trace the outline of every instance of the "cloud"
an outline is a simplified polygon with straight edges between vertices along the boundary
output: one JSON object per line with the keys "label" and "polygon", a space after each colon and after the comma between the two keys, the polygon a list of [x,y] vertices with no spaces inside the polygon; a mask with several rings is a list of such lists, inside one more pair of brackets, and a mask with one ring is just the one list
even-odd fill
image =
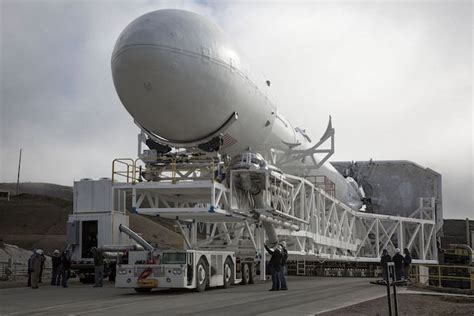
{"label": "cloud", "polygon": [[282,113],[294,124],[305,128],[313,138],[318,138],[324,130],[328,116],[332,115],[336,133],[336,153],[332,160],[406,159],[434,169],[443,175],[445,213],[448,218],[472,216],[474,202],[472,197],[474,172],[473,160],[472,91],[472,2],[400,2],[326,3],[210,2],[104,1],[100,2],[16,1],[1,1],[1,60],[0,181],[15,181],[19,147],[24,148],[22,180],[71,184],[73,178],[110,176],[110,161],[116,157],[136,157],[136,129],[132,119],[120,103],[113,86],[110,70],[110,56],[116,39],[125,26],[138,16],[150,11],[163,8],[180,8],[206,15],[221,26],[235,41],[252,66],[251,72],[263,71],[262,77],[271,80],[273,97]]}

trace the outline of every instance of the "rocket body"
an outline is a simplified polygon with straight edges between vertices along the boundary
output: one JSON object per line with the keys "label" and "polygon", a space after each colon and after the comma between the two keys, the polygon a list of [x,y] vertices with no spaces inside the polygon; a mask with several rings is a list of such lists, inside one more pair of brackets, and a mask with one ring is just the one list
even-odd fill
{"label": "rocket body", "polygon": [[[234,113],[238,113],[238,119],[225,130],[224,141],[221,151],[232,156],[250,149],[267,157],[271,148],[282,150],[288,149],[288,144],[300,144],[296,149],[305,149],[312,146],[311,142],[293,127],[277,110],[275,105],[269,97],[269,87],[264,80],[258,80],[251,75],[247,65],[230,39],[221,29],[206,18],[197,14],[180,10],[159,10],[141,16],[127,26],[117,40],[112,56],[112,73],[115,87],[123,105],[141,127],[148,132],[172,143],[198,143],[223,126]],[[357,210],[361,205],[359,193],[327,162],[317,170],[316,174],[326,176],[336,184],[336,197]]]}

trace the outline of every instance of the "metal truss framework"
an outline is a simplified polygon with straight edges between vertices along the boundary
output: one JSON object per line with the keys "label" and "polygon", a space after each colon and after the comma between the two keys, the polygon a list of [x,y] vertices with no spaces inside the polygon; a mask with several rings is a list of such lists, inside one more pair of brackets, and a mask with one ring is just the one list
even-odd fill
{"label": "metal truss framework", "polygon": [[[387,248],[392,254],[395,248],[408,248],[414,255],[414,262],[423,263],[437,263],[435,205],[434,198],[421,198],[419,207],[410,217],[390,216],[355,211],[339,201],[307,179],[273,171],[234,170],[230,173],[228,186],[211,179],[198,181],[186,178],[184,173],[175,173],[180,178],[158,182],[114,183],[114,197],[117,207],[125,207],[126,195],[130,194],[132,199],[132,210],[140,214],[165,217],[175,220],[185,239],[187,247],[199,249],[220,249],[225,248],[256,259],[265,259],[264,243],[268,234],[264,227],[270,223],[279,240],[286,240],[289,253],[297,259],[320,259],[371,262],[379,261],[382,250]],[[249,173],[263,173],[265,178],[264,189],[256,196],[241,190],[233,181],[239,174]]]}

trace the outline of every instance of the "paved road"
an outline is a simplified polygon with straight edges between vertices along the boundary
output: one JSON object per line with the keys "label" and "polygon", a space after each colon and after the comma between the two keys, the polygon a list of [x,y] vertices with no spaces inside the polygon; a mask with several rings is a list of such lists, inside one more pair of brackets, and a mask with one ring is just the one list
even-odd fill
{"label": "paved road", "polygon": [[52,314],[85,315],[102,315],[106,314],[123,315],[147,315],[153,314],[166,315],[251,315],[313,315],[319,312],[357,303],[385,295],[385,287],[369,284],[370,279],[350,278],[290,277],[288,281],[290,291],[268,292],[269,283],[240,286],[235,286],[229,289],[216,288],[199,293],[182,290],[159,290],[144,294],[137,294],[133,290],[123,289],[116,289],[112,285],[108,285],[103,288],[93,288],[89,285],[73,284],[67,289],[45,286],[36,290],[25,288],[4,289],[0,290],[0,315],[48,315]]}

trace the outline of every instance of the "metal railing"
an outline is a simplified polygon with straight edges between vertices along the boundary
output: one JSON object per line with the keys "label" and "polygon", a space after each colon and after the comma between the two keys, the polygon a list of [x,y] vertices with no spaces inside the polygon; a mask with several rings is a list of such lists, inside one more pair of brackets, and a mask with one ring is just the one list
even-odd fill
{"label": "metal railing", "polygon": [[[177,157],[165,157],[160,160],[156,160],[154,164],[148,164],[146,168],[138,163],[144,159],[138,158],[134,160],[130,158],[118,158],[113,160],[112,165],[112,182],[123,181],[126,183],[132,184],[143,181],[142,177],[148,181],[170,182],[174,184],[182,181],[201,180],[219,180],[217,171],[223,172],[224,167],[222,162],[215,161],[211,158],[203,157],[186,157],[184,158],[176,156]],[[152,175],[148,177],[147,176],[151,171]]]}
{"label": "metal railing", "polygon": [[113,160],[112,165],[112,182],[118,181],[118,179],[125,179],[126,183],[134,183],[139,181],[140,177],[139,170],[137,167],[137,161],[130,158],[118,158]]}
{"label": "metal railing", "polygon": [[[416,265],[412,267],[411,276],[414,276],[416,281],[422,284],[434,286],[441,288],[461,288],[474,290],[474,267],[467,266],[445,265],[426,265]],[[424,266],[428,269],[423,269]]]}
{"label": "metal railing", "polygon": [[[25,264],[20,262],[16,262],[0,261],[0,281],[9,281],[13,280],[22,279],[28,277],[28,266]],[[51,274],[51,269],[49,266],[45,266],[42,275],[44,279],[50,278]]]}

